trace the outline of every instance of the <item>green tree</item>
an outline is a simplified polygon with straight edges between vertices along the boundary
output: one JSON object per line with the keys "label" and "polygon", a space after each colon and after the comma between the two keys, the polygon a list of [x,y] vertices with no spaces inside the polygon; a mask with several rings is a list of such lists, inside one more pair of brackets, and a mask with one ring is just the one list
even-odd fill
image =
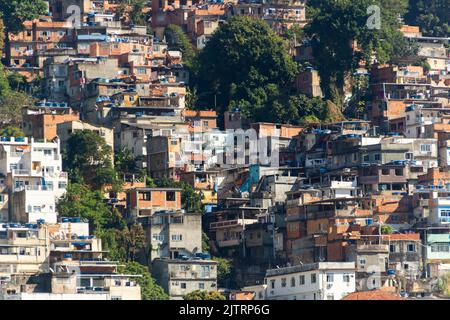
{"label": "green tree", "polygon": [[202,199],[201,195],[190,185],[183,181],[175,181],[166,177],[154,180],[157,187],[164,188],[182,188],[181,198],[182,206],[187,212],[203,212]]}
{"label": "green tree", "polygon": [[446,37],[450,36],[450,0],[409,0],[409,9],[404,18],[407,24],[419,26],[422,32],[425,36]]}
{"label": "green tree", "polygon": [[296,74],[298,67],[286,50],[284,40],[276,35],[265,22],[246,16],[239,16],[230,19],[216,30],[204,49],[198,55],[199,64],[198,75],[195,80],[196,84],[199,107],[208,109],[217,104],[217,110],[220,116],[231,107],[238,107],[245,116],[251,116],[257,120],[271,121],[267,117],[274,101],[289,88]]}
{"label": "green tree", "polygon": [[142,300],[168,300],[169,297],[162,287],[156,284],[154,279],[151,276],[148,270],[148,267],[145,266],[136,262],[128,262],[123,266],[119,267],[119,272],[124,274],[139,275],[142,277],[136,278],[136,282],[141,286]]}
{"label": "green tree", "polygon": [[10,86],[10,80],[13,78],[10,78],[11,73],[7,72],[0,63],[0,125],[4,124],[8,124],[16,126],[20,126],[22,122],[22,107],[32,104],[33,100],[30,96],[25,93],[20,91],[12,90]]}
{"label": "green tree", "polygon": [[[0,0],[0,17],[3,21],[4,33],[5,33],[4,44],[6,48],[9,48],[9,34],[15,34],[20,31],[24,29],[23,22],[35,19],[39,17],[40,15],[44,15],[48,13],[46,3],[42,0]],[[9,53],[7,50],[7,56]]]}
{"label": "green tree", "polygon": [[382,225],[381,228],[381,233],[384,234],[391,234],[395,231],[394,230],[391,226],[387,225]]}
{"label": "green tree", "polygon": [[170,24],[164,29],[164,34],[167,43],[170,50],[178,50],[182,52],[182,58],[185,65],[191,70],[194,66],[196,57],[196,53],[192,44],[187,36],[179,26]]}
{"label": "green tree", "polygon": [[112,166],[111,155],[112,157],[112,148],[106,143],[104,138],[89,130],[84,130],[73,133],[68,140],[67,145],[67,149],[65,150],[64,165],[72,181],[79,182],[84,182],[90,184],[95,188],[99,188],[103,185],[109,184],[113,185],[113,189],[120,184],[115,171]]}
{"label": "green tree", "polygon": [[231,278],[232,272],[232,261],[228,259],[225,258],[213,257],[213,260],[217,262],[217,275],[218,285],[221,287],[229,287],[230,285]]}
{"label": "green tree", "polygon": [[293,95],[287,98],[287,102],[283,104],[278,102],[273,105],[273,112],[275,112],[279,122],[297,125],[309,122],[313,119],[317,120],[318,123],[326,120],[328,115],[327,102],[317,97],[310,98],[303,94],[296,94],[298,95]]}
{"label": "green tree", "polygon": [[127,175],[128,174],[134,174],[138,172],[139,172],[135,161],[134,156],[130,149],[126,147],[122,147],[115,155],[115,162],[114,160],[115,167],[118,172],[118,173]]}
{"label": "green tree", "polygon": [[2,51],[4,47],[5,42],[5,36],[4,23],[2,18],[0,14],[0,56],[3,56],[3,51]]}
{"label": "green tree", "polygon": [[129,13],[130,22],[134,24],[140,25],[144,25],[147,23],[146,19],[146,15],[143,11],[146,5],[146,0],[133,0],[131,4],[131,9]]}
{"label": "green tree", "polygon": [[141,224],[133,224],[130,228],[126,227],[123,230],[117,231],[118,239],[118,243],[121,248],[123,248],[126,254],[125,257],[125,261],[129,262],[130,260],[131,262],[135,261],[139,253],[145,246],[146,242],[146,238],[144,230]]}
{"label": "green tree", "polygon": [[202,252],[206,252],[205,253],[210,251],[209,239],[208,235],[204,232],[202,232]]}
{"label": "green tree", "polygon": [[112,229],[103,229],[95,231],[96,236],[100,238],[102,242],[102,249],[107,251],[107,258],[113,261],[126,261],[126,253],[124,248],[119,244],[118,237],[118,233],[121,230],[110,228]]}
{"label": "green tree", "polygon": [[40,15],[44,15],[48,13],[47,6],[43,0],[0,0],[0,16],[4,22],[6,34],[11,33],[16,33],[23,30],[23,22],[35,19]]}
{"label": "green tree", "polygon": [[[368,66],[371,62],[374,53],[378,61],[382,63],[389,61],[396,53],[396,47],[401,36],[398,30],[399,26],[398,16],[404,13],[407,7],[407,0],[338,0],[334,1],[324,0],[312,0],[307,3],[312,9],[312,21],[305,29],[306,33],[312,40],[313,52],[321,79],[321,85],[327,99],[332,99],[340,108],[344,84],[361,62],[365,61]],[[381,14],[380,29],[367,27],[369,16],[366,10],[372,5],[379,5]]]}
{"label": "green tree", "polygon": [[18,127],[10,125],[6,125],[6,126],[0,128],[0,136],[3,137],[23,137],[25,136],[22,130]]}
{"label": "green tree", "polygon": [[119,213],[106,204],[103,200],[103,195],[101,191],[97,190],[92,190],[86,185],[75,183],[70,183],[65,194],[60,199],[57,204],[57,209],[60,216],[69,217],[80,217],[88,220],[92,232],[94,232],[106,229],[120,225],[122,219]]}
{"label": "green tree", "polygon": [[450,297],[450,273],[447,273],[443,275],[438,279],[438,288],[441,294],[442,294],[447,297]]}
{"label": "green tree", "polygon": [[226,298],[220,293],[216,291],[212,291],[210,292],[199,290],[195,290],[183,296],[184,301],[185,300],[226,300]]}

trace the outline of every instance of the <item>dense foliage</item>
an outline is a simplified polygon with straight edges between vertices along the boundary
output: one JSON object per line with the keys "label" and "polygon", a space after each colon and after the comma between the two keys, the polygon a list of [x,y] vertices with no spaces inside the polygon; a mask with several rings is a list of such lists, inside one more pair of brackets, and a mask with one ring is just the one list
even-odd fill
{"label": "dense foliage", "polygon": [[123,266],[119,268],[119,272],[125,274],[137,275],[141,275],[141,277],[137,277],[135,280],[141,286],[142,300],[168,300],[169,296],[165,292],[163,288],[156,284],[154,279],[151,276],[149,272],[147,267],[143,265],[136,262],[128,262]]}
{"label": "dense foliage", "polygon": [[23,30],[23,21],[29,21],[35,19],[41,15],[47,14],[47,7],[46,3],[42,0],[0,0],[0,17],[4,22],[6,34],[11,33],[16,33]]}
{"label": "dense foliage", "polygon": [[277,36],[265,22],[244,16],[230,18],[227,23],[218,28],[206,46],[199,54],[199,67],[197,79],[198,105],[205,108],[211,108],[217,105],[216,109],[221,116],[224,111],[237,106],[245,116],[251,116],[257,121],[269,121],[278,119],[268,119],[268,114],[274,101],[287,94],[298,69],[296,64],[286,51],[283,39]]}
{"label": "dense foliage", "polygon": [[187,294],[182,298],[185,300],[226,300],[226,298],[220,293],[216,291],[213,291],[209,292],[200,290],[196,290]]}
{"label": "dense foliage", "polygon": [[450,37],[450,0],[409,0],[409,10],[405,17],[406,22],[411,25],[416,25],[420,27],[423,34],[427,36],[444,37]]}
{"label": "dense foliage", "polygon": [[182,55],[183,62],[187,67],[193,71],[194,66],[196,57],[195,51],[188,37],[179,26],[170,24],[164,29],[164,34],[169,50],[177,50],[181,51]]}
{"label": "dense foliage", "polygon": [[104,185],[113,185],[113,190],[120,188],[120,183],[117,177],[117,174],[112,165],[112,148],[106,143],[104,138],[89,130],[84,130],[73,133],[68,140],[66,149],[64,155],[64,169],[69,172],[69,176],[73,182],[81,182],[91,184],[96,190]]}
{"label": "dense foliage", "polygon": [[232,260],[226,258],[214,257],[213,256],[213,260],[217,262],[217,276],[218,286],[221,287],[229,287],[231,282],[232,268]]}
{"label": "dense foliage", "polygon": [[[306,27],[305,31],[312,41],[314,55],[321,79],[321,85],[326,97],[336,102],[342,94],[345,82],[363,61],[368,66],[372,61],[372,56],[375,55],[375,59],[381,63],[390,61],[393,56],[399,56],[398,46],[408,47],[398,29],[400,25],[398,16],[407,10],[407,0],[338,0],[334,1],[324,0],[312,0],[307,3],[312,9],[311,23]],[[372,5],[378,5],[380,9],[380,29],[368,27],[369,16],[366,10]]]}

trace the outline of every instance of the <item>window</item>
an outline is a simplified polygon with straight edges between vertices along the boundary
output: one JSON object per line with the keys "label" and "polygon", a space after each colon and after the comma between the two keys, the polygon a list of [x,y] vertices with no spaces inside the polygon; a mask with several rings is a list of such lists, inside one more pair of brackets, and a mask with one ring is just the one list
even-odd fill
{"label": "window", "polygon": [[395,175],[398,176],[403,176],[403,170],[402,168],[398,168],[396,169],[395,170]]}
{"label": "window", "polygon": [[291,279],[291,287],[295,287],[295,279],[293,276]]}
{"label": "window", "polygon": [[440,210],[440,217],[450,217],[450,210],[446,209],[448,210],[443,209],[445,210]]}
{"label": "window", "polygon": [[381,159],[381,155],[379,154],[375,154],[374,157],[375,162],[376,161],[380,161]]}
{"label": "window", "polygon": [[164,235],[160,234],[153,234],[152,237],[153,241],[164,241]]}
{"label": "window", "polygon": [[143,192],[142,195],[142,199],[146,201],[151,201],[151,192]]}
{"label": "window", "polygon": [[171,239],[173,240],[171,241],[182,241],[182,235],[178,234],[174,234],[176,235],[172,235]]}
{"label": "window", "polygon": [[370,159],[369,155],[364,155],[363,160],[365,162],[369,162],[370,160]]}
{"label": "window", "polygon": [[334,300],[334,295],[332,294],[328,294],[327,296],[327,300]]}
{"label": "window", "polygon": [[67,187],[67,183],[64,181],[59,181],[58,184],[58,188],[61,189],[65,189]]}
{"label": "window", "polygon": [[305,276],[304,275],[300,275],[299,278],[299,285],[304,285],[305,283]]}
{"label": "window", "polygon": [[271,286],[271,289],[274,289],[275,287],[275,280],[271,280],[270,282]]}
{"label": "window", "polygon": [[4,195],[0,194],[0,203],[2,203],[6,200],[5,199]]}
{"label": "window", "polygon": [[334,274],[330,274],[330,273],[326,275],[326,278],[328,283],[332,283],[334,280]]}
{"label": "window", "polygon": [[146,68],[137,68],[138,75],[139,74],[146,74]]}
{"label": "window", "polygon": [[175,201],[175,192],[171,191],[170,191],[166,193],[166,201]]}
{"label": "window", "polygon": [[423,152],[431,152],[431,145],[429,144],[421,144],[420,147],[420,151]]}
{"label": "window", "polygon": [[383,168],[382,171],[382,175],[389,175],[390,171],[388,168]]}
{"label": "window", "polygon": [[407,251],[410,252],[416,252],[416,248],[415,244],[408,244],[407,247]]}
{"label": "window", "polygon": [[205,127],[209,127],[209,122],[207,121],[203,121],[203,126]]}
{"label": "window", "polygon": [[286,278],[282,278],[281,281],[281,285],[282,287],[286,287]]}
{"label": "window", "polygon": [[200,289],[202,289],[200,290],[205,289],[205,284],[203,283],[198,283],[199,290]]}
{"label": "window", "polygon": [[346,283],[350,283],[350,274],[344,274],[343,277],[343,281]]}
{"label": "window", "polygon": [[447,243],[435,243],[431,245],[431,252],[448,252],[450,251],[449,244]]}
{"label": "window", "polygon": [[49,156],[53,155],[52,154],[52,150],[45,150],[44,148],[43,153],[44,151],[44,155]]}
{"label": "window", "polygon": [[316,274],[311,274],[311,283],[316,283],[317,279],[317,278]]}
{"label": "window", "polygon": [[396,246],[394,244],[390,244],[389,249],[390,252],[395,253],[396,251]]}
{"label": "window", "polygon": [[181,289],[186,289],[186,283],[182,282],[180,285]]}

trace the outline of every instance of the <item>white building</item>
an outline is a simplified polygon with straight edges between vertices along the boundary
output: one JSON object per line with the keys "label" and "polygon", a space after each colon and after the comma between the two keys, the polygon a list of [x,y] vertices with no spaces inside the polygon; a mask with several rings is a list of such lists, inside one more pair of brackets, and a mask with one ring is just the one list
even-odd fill
{"label": "white building", "polygon": [[433,206],[430,208],[428,220],[429,225],[438,226],[446,226],[450,225],[450,198],[444,197],[432,199]]}
{"label": "white building", "polygon": [[26,223],[35,222],[40,219],[44,219],[46,222],[55,223],[57,219],[56,205],[56,201],[65,193],[68,179],[67,173],[62,171],[62,160],[59,140],[49,141],[24,138],[6,138],[2,137],[0,143],[0,176],[10,196],[8,200],[8,212],[4,209],[1,211],[0,222],[12,221]]}
{"label": "white building", "polygon": [[318,263],[308,264],[267,270],[265,280],[266,285],[265,300],[338,300],[355,291],[355,262],[320,262]]}

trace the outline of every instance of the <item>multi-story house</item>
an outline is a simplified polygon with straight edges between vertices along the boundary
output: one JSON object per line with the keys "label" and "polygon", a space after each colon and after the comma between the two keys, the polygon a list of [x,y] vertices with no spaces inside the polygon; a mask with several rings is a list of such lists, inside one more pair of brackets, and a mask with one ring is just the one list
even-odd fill
{"label": "multi-story house", "polygon": [[3,221],[11,221],[27,223],[34,222],[43,219],[47,222],[56,222],[57,217],[56,206],[56,202],[65,192],[68,180],[67,173],[62,171],[62,162],[59,139],[56,139],[52,141],[23,138],[4,138],[0,143],[0,173],[6,177],[6,182],[9,192],[8,203],[9,201],[8,213],[8,217],[3,217]]}
{"label": "multi-story house", "polygon": [[156,280],[159,285],[163,287],[165,291],[169,294],[171,300],[182,300],[184,295],[196,290],[207,291],[217,291],[217,262],[212,260],[204,259],[175,260],[171,259],[157,259],[153,261],[152,268],[152,275]]}
{"label": "multi-story house", "polygon": [[418,279],[422,274],[422,254],[423,248],[419,233],[394,234],[382,235],[381,239],[382,243],[389,245],[389,269],[394,269],[396,273],[409,279]]}
{"label": "multi-story house", "polygon": [[41,139],[54,140],[59,134],[57,131],[57,125],[66,122],[75,121],[79,119],[79,114],[75,112],[65,104],[55,103],[53,107],[51,103],[47,104],[42,102],[24,109],[22,117],[22,126],[25,136],[37,139]]}
{"label": "multi-story house", "polygon": [[151,217],[155,212],[166,210],[181,210],[181,193],[182,189],[174,188],[134,188],[126,190],[126,199],[127,213],[129,217],[135,219]]}
{"label": "multi-story house", "polygon": [[305,264],[288,267],[267,270],[265,281],[267,286],[265,292],[265,299],[270,300],[340,300],[356,290],[355,285],[355,262],[318,262],[320,263]]}
{"label": "multi-story house", "polygon": [[272,0],[270,1],[255,1],[241,0],[236,3],[230,3],[227,7],[227,16],[244,15],[251,16],[266,21],[276,33],[281,33],[289,29],[294,25],[304,26],[307,22],[306,17],[306,8],[305,1],[301,0],[285,1]]}
{"label": "multi-story house", "polygon": [[48,272],[50,267],[48,259],[50,251],[50,240],[47,226],[43,225],[24,225],[13,223],[0,224],[0,275],[9,277],[13,274],[36,274],[40,272]]}
{"label": "multi-story house", "polygon": [[190,257],[197,253],[202,253],[202,242],[201,213],[188,213],[180,210],[178,211],[165,211],[157,212],[152,215],[148,234],[148,238],[151,245],[150,262],[157,258],[164,258],[179,259],[183,257]]}

